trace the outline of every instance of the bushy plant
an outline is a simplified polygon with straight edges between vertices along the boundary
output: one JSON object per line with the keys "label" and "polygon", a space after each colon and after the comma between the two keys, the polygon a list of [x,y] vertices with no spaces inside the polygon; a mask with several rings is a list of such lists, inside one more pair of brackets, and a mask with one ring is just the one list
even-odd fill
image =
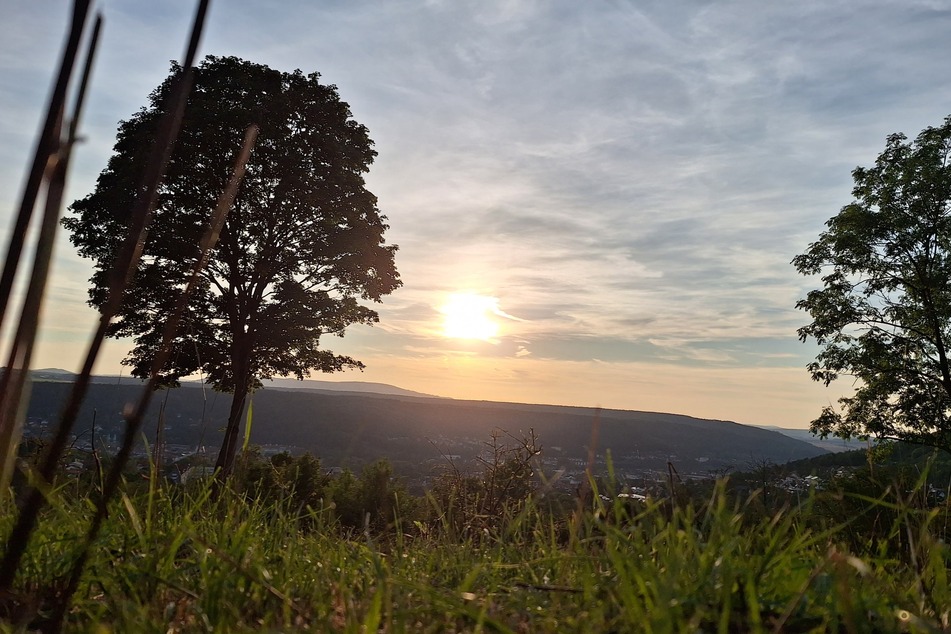
{"label": "bushy plant", "polygon": [[345,530],[371,530],[376,534],[383,533],[393,526],[398,512],[412,514],[416,506],[387,460],[383,459],[365,466],[358,478],[348,468],[335,475],[322,467],[321,461],[308,453],[295,457],[285,452],[265,459],[255,448],[241,456],[232,489],[243,493],[250,500],[275,504],[295,510],[303,519],[321,513],[326,521],[338,523]]}
{"label": "bushy plant", "polygon": [[436,521],[456,536],[466,536],[498,532],[505,518],[515,516],[530,499],[538,481],[535,472],[535,459],[542,451],[533,430],[526,436],[518,437],[496,429],[477,460],[478,468],[474,473],[467,473],[453,460],[447,458],[447,463],[434,480],[429,497]]}

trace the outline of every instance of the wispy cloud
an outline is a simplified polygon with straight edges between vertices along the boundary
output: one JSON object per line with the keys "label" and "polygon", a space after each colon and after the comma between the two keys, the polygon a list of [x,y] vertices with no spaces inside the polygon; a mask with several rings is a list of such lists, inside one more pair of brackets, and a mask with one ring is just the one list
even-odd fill
{"label": "wispy cloud", "polygon": [[[806,318],[792,307],[813,282],[798,277],[788,261],[818,235],[824,221],[849,201],[852,167],[873,161],[888,134],[937,124],[951,109],[951,10],[945,2],[710,2],[426,1],[293,3],[275,0],[214,5],[203,52],[239,56],[286,70],[320,71],[327,82],[336,84],[358,120],[368,126],[380,154],[367,180],[392,225],[387,237],[401,246],[397,262],[406,285],[380,306],[381,324],[327,344],[392,369],[405,362],[407,387],[434,392],[422,378],[444,385],[455,373],[436,378],[421,365],[456,357],[499,364],[498,380],[478,379],[486,398],[543,399],[546,381],[553,394],[565,394],[566,373],[584,366],[584,387],[616,390],[603,401],[641,407],[644,391],[625,392],[621,381],[655,362],[669,381],[680,367],[698,382],[706,370],[767,395],[757,372],[768,367],[774,380],[793,381],[816,400],[803,366],[815,350],[796,341],[795,330]],[[106,6],[107,29],[90,105],[86,146],[80,149],[72,190],[77,197],[89,191],[108,156],[117,121],[134,113],[180,53],[190,9],[120,1]],[[9,209],[37,115],[52,63],[68,5],[59,1],[60,17],[49,7],[22,3],[0,27],[1,209]],[[498,308],[520,321],[507,320],[494,344],[458,344],[441,337],[438,306],[449,292],[470,291],[498,299]],[[53,314],[51,337],[63,339],[77,321],[72,311],[89,268],[62,242]],[[726,403],[710,386],[704,398]]]}

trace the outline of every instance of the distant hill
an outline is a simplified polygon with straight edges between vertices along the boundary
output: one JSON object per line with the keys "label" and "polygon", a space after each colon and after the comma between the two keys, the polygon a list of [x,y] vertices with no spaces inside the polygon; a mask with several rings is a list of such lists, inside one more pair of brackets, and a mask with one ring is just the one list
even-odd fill
{"label": "distant hill", "polygon": [[296,389],[300,390],[368,393],[399,396],[410,396],[439,398],[432,395],[413,391],[387,384],[374,382],[350,381],[326,381],[307,379],[302,381],[294,379],[280,378],[264,381],[264,386],[279,389]]}
{"label": "distant hill", "polygon": [[[413,396],[439,398],[432,395],[417,392],[384,383],[355,381],[327,381],[308,379],[302,381],[294,379],[281,378],[264,381],[264,386],[279,389],[293,389],[319,391],[369,393],[399,396]],[[60,368],[46,368],[31,371],[31,378],[36,381],[64,381],[71,382],[76,377],[75,373]],[[144,383],[139,379],[126,375],[100,375],[91,377],[93,383],[113,384],[122,383],[134,385]],[[201,384],[197,381],[186,381],[185,384],[189,386]]]}
{"label": "distant hill", "polygon": [[33,380],[52,381],[72,381],[76,375],[69,371],[57,368],[44,368],[46,369],[32,370],[30,371],[30,375]]}
{"label": "distant hill", "polygon": [[835,453],[859,450],[866,447],[866,443],[856,440],[846,440],[835,437],[830,437],[823,439],[816,436],[806,429],[800,429],[784,428],[772,426],[761,426],[761,428],[779,432],[784,435],[806,442],[824,450]]}
{"label": "distant hill", "polygon": [[[386,456],[401,473],[422,473],[453,457],[463,466],[484,450],[493,430],[501,429],[516,436],[534,431],[540,439],[547,469],[583,470],[595,432],[599,468],[605,468],[609,451],[614,467],[623,474],[665,469],[669,459],[682,474],[732,467],[740,468],[762,458],[778,463],[824,454],[823,450],[777,432],[731,422],[707,420],[662,413],[458,400],[383,394],[264,388],[253,396],[252,442],[275,450],[308,451],[321,458],[327,466],[357,466]],[[165,441],[187,451],[201,443],[210,446],[220,443],[231,396],[194,384],[155,395],[143,431],[153,439],[161,403],[165,403]],[[123,405],[137,398],[142,386],[123,382],[94,382],[80,415],[75,432],[86,436],[95,416],[98,438],[121,438]],[[37,380],[34,384],[28,415],[33,431],[46,429],[57,417],[70,387],[65,382]]]}

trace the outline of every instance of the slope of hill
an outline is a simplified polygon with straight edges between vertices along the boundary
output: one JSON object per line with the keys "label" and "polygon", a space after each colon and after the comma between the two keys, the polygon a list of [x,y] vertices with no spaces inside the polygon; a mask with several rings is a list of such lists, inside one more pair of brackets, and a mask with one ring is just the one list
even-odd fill
{"label": "slope of hill", "polygon": [[432,395],[418,392],[383,383],[356,381],[327,381],[308,379],[301,381],[294,379],[279,378],[263,382],[266,388],[317,391],[346,392],[380,394],[398,396],[408,396],[438,398]]}
{"label": "slope of hill", "polygon": [[807,429],[798,429],[784,428],[772,426],[762,426],[762,428],[778,432],[782,434],[808,443],[832,453],[846,452],[861,449],[866,447],[867,443],[856,440],[846,440],[835,437],[830,437],[823,439],[814,435]]}
{"label": "slope of hill", "polygon": [[[284,378],[263,381],[266,388],[317,391],[347,392],[390,395],[397,396],[409,396],[439,398],[433,395],[418,392],[383,383],[359,381],[329,381],[310,379],[301,380]],[[75,373],[60,368],[46,368],[35,370],[31,370],[30,374],[33,381],[72,381],[77,377]],[[142,384],[141,380],[127,375],[123,376],[115,375],[101,375],[92,377],[92,383],[111,384]],[[185,381],[185,385],[192,386],[201,385],[198,381]]]}
{"label": "slope of hill", "polygon": [[[728,466],[739,468],[761,458],[779,463],[824,454],[822,450],[775,432],[730,422],[705,420],[672,414],[428,398],[400,395],[365,394],[264,388],[253,396],[252,442],[260,445],[310,452],[322,458],[327,465],[358,465],[386,456],[401,472],[421,472],[453,455],[463,465],[484,450],[493,430],[502,429],[516,437],[534,430],[542,444],[547,467],[577,470],[585,464],[594,432],[599,464],[603,467],[609,450],[615,467],[623,473],[665,468],[669,459],[681,473],[706,472]],[[211,447],[220,441],[231,397],[195,385],[156,394],[144,430],[150,440],[154,435],[160,404],[165,403],[165,441],[186,449],[202,443]],[[99,438],[121,437],[121,414],[124,404],[138,397],[140,385],[93,383],[77,424],[77,435],[89,430],[95,418]],[[69,389],[67,382],[35,381],[28,416],[35,429],[47,428],[39,422],[55,420]]]}
{"label": "slope of hill", "polygon": [[891,442],[882,450],[870,455],[867,448],[837,453],[789,462],[784,467],[784,471],[796,473],[800,475],[814,474],[826,477],[832,473],[839,472],[843,466],[849,470],[860,468],[869,468],[875,477],[886,483],[891,481],[899,471],[904,471],[909,482],[913,482],[926,473],[928,481],[934,484],[951,495],[951,453],[931,447],[899,442]]}

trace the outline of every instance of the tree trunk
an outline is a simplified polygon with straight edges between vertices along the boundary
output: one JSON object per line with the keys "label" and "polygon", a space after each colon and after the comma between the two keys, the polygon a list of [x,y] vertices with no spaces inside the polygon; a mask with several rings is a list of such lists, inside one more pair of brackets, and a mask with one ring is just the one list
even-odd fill
{"label": "tree trunk", "polygon": [[217,478],[219,482],[224,482],[232,474],[238,442],[238,434],[250,383],[250,370],[249,355],[239,350],[233,355],[233,373],[235,384],[229,416],[222,445],[216,461]]}
{"label": "tree trunk", "polygon": [[236,390],[233,395],[231,407],[223,441],[217,458],[215,467],[218,472],[218,479],[222,481],[226,480],[233,470],[242,415],[247,395],[246,387],[243,391]]}

